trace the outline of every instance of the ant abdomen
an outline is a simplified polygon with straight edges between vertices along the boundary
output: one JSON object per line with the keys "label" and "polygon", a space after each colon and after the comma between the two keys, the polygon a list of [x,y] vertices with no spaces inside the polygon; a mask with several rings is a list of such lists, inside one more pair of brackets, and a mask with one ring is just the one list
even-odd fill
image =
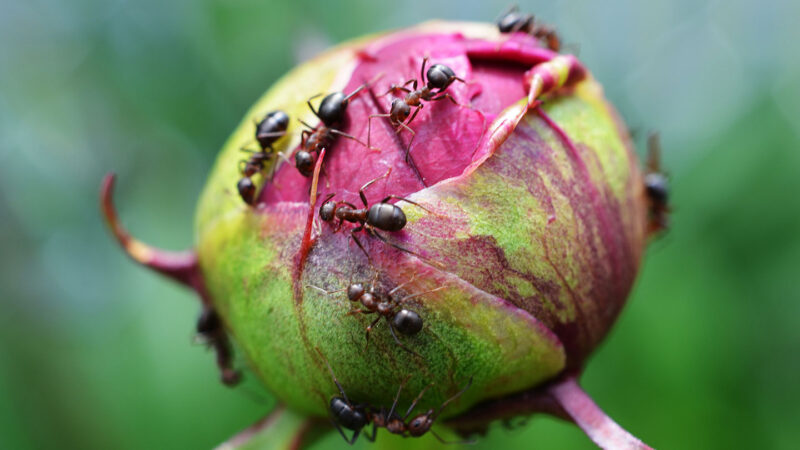
{"label": "ant abdomen", "polygon": [[409,336],[417,335],[423,326],[423,321],[419,314],[412,310],[402,309],[396,313],[392,319],[392,325],[402,334]]}
{"label": "ant abdomen", "polygon": [[253,204],[255,200],[256,187],[252,180],[247,177],[242,177],[237,184],[237,189],[239,194],[244,202],[249,205]]}
{"label": "ant abdomen", "polygon": [[405,215],[401,208],[393,204],[385,203],[376,203],[371,206],[368,211],[366,220],[367,224],[371,225],[381,230],[393,232],[402,230],[405,227],[407,220]]}
{"label": "ant abdomen", "polygon": [[446,89],[456,78],[455,72],[448,66],[441,64],[434,64],[427,70],[428,87],[442,90]]}
{"label": "ant abdomen", "polygon": [[303,150],[299,150],[295,155],[295,163],[296,167],[301,174],[308,177],[312,175],[314,170],[316,159],[310,152]]}
{"label": "ant abdomen", "polygon": [[263,150],[267,148],[288,129],[289,117],[286,113],[280,110],[269,112],[257,125],[256,134],[256,139]]}
{"label": "ant abdomen", "polygon": [[346,108],[348,106],[349,100],[347,96],[342,92],[335,92],[326,96],[321,102],[318,108],[317,114],[321,121],[328,126],[334,125],[343,121]]}

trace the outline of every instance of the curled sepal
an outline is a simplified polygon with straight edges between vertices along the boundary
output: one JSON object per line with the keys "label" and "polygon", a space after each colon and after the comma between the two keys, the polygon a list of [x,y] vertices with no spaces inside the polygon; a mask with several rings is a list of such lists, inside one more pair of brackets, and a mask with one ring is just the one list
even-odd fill
{"label": "curled sepal", "polygon": [[116,176],[112,173],[108,173],[103,180],[101,188],[101,207],[107,224],[114,235],[124,250],[132,259],[140,264],[194,289],[202,294],[202,279],[199,274],[196,253],[192,251],[186,251],[176,252],[163,250],[147,245],[132,237],[128,231],[120,224],[116,210],[113,203],[113,190]]}

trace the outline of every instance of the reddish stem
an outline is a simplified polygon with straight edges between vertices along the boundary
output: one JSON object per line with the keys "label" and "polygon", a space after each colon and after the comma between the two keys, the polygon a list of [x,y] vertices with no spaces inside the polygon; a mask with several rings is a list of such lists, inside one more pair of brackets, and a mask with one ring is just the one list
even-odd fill
{"label": "reddish stem", "polygon": [[574,376],[570,376],[557,383],[550,386],[548,392],[558,403],[574,423],[580,427],[595,444],[604,449],[652,449],[622,428],[602,411],[579,385]]}
{"label": "reddish stem", "polygon": [[545,413],[574,423],[581,428],[592,441],[603,449],[626,450],[643,450],[651,448],[623,429],[603,412],[577,383],[576,375],[567,375],[547,385],[499,399],[483,403],[456,418],[450,420],[447,424],[463,435],[485,432],[488,424],[496,420],[506,420],[522,415],[529,415],[537,413]]}

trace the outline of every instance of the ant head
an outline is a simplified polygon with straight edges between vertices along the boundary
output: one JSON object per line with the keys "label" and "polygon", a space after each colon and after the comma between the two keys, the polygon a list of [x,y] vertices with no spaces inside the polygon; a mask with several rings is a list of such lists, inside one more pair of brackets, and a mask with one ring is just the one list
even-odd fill
{"label": "ant head", "polygon": [[335,92],[324,97],[319,106],[317,115],[324,124],[329,127],[337,123],[341,122],[344,118],[345,111],[350,100],[341,92]]}
{"label": "ant head", "polygon": [[237,189],[241,197],[246,204],[251,205],[254,203],[255,197],[256,187],[250,178],[244,176],[237,184]]}
{"label": "ant head", "polygon": [[456,78],[454,71],[448,66],[441,64],[433,64],[428,70],[426,76],[428,81],[427,83],[428,87],[442,90],[446,89]]}
{"label": "ant head", "polygon": [[405,309],[402,309],[393,317],[392,322],[393,326],[402,334],[410,336],[417,334],[423,328],[423,321],[419,314],[413,311]]}
{"label": "ant head", "polygon": [[396,98],[392,100],[391,109],[390,113],[392,118],[400,122],[404,121],[408,117],[410,113],[410,107],[404,100],[399,98]]}
{"label": "ant head", "polygon": [[[320,219],[324,221],[329,222],[333,220],[335,216],[336,204],[334,201],[328,201],[324,202],[320,208],[319,215]],[[350,297],[350,292],[354,285],[351,285],[348,289],[348,299],[355,300]],[[362,289],[363,292],[363,286]]]}
{"label": "ant head", "polygon": [[303,150],[299,150],[295,155],[295,159],[296,167],[301,174],[308,177],[312,175],[314,169],[315,161],[316,163],[314,156],[310,152]]}
{"label": "ant head", "polygon": [[409,435],[413,437],[418,437],[424,434],[429,431],[434,421],[433,414],[434,416],[434,411],[431,409],[425,413],[416,416],[410,420],[407,427]]}
{"label": "ant head", "polygon": [[346,428],[355,431],[362,429],[367,425],[367,416],[365,411],[362,407],[353,406],[344,399],[340,397],[333,397],[330,402],[330,411],[337,423]]}
{"label": "ant head", "polygon": [[662,204],[666,204],[668,200],[669,192],[668,182],[665,176],[661,173],[653,172],[655,173],[650,173],[645,176],[645,184],[648,197],[655,202]]}
{"label": "ant head", "polygon": [[[362,283],[352,283],[347,289],[347,296],[350,301],[357,301],[362,298],[363,295],[365,295],[365,289]],[[320,214],[322,217],[322,210]]]}

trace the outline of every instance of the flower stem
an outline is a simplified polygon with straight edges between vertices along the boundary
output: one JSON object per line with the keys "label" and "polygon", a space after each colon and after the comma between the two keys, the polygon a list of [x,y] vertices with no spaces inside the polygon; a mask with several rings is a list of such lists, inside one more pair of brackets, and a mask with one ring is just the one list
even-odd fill
{"label": "flower stem", "polygon": [[575,374],[568,374],[545,386],[539,387],[503,398],[483,403],[475,407],[470,411],[448,421],[447,425],[453,428],[461,435],[469,435],[475,433],[485,433],[490,422],[497,420],[507,420],[517,416],[544,413],[575,423],[598,447],[609,450],[647,450],[651,448],[622,428],[602,411],[579,385]]}
{"label": "flower stem", "polygon": [[585,391],[579,385],[574,376],[570,376],[557,383],[550,386],[547,391],[560,405],[572,421],[582,429],[593,442],[603,449],[651,449],[651,448],[622,428],[602,411]]}

